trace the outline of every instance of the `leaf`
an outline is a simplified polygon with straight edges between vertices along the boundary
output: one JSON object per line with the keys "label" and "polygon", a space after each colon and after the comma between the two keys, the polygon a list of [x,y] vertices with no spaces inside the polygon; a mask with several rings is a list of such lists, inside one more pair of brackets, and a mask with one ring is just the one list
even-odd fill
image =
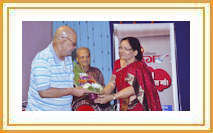
{"label": "leaf", "polygon": [[83,73],[84,72],[83,67],[81,67],[75,62],[73,62],[74,67],[73,70],[74,74],[75,74],[74,78],[74,82],[78,87],[80,83],[78,81],[80,78],[80,74],[78,73]]}
{"label": "leaf", "polygon": [[91,85],[90,87],[89,85],[88,90],[93,91],[95,91],[93,87]]}

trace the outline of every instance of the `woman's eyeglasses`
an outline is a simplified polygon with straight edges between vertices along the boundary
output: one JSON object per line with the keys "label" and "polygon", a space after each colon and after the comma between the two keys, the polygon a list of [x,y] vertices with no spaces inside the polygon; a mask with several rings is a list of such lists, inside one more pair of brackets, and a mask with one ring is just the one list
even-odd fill
{"label": "woman's eyeglasses", "polygon": [[132,50],[134,49],[129,49],[125,47],[119,47],[120,52],[122,50],[123,50],[127,52],[131,50]]}

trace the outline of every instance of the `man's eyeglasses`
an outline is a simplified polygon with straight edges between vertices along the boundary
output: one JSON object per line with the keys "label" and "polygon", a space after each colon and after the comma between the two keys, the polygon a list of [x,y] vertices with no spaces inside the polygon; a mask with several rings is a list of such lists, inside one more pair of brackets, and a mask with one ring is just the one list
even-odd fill
{"label": "man's eyeglasses", "polygon": [[129,52],[127,51],[129,51],[134,49],[129,49],[125,47],[119,47],[120,52],[122,50]]}
{"label": "man's eyeglasses", "polygon": [[67,37],[60,37],[62,38],[66,38],[67,39],[71,42],[74,47],[76,46],[76,43],[75,43],[70,39]]}
{"label": "man's eyeglasses", "polygon": [[89,59],[91,57],[89,56],[79,56],[81,57],[77,57],[82,60],[85,58],[85,59]]}

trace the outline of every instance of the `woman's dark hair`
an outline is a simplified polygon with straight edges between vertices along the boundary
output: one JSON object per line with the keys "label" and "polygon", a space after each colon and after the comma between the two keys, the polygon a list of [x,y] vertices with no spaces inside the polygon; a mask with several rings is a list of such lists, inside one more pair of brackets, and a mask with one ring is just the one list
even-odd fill
{"label": "woman's dark hair", "polygon": [[138,53],[135,58],[139,61],[141,61],[143,57],[141,50],[141,48],[140,43],[138,39],[134,37],[125,37],[127,38],[123,38],[121,41],[121,42],[125,40],[128,40],[129,43],[133,50],[133,51],[137,50],[138,52]]}

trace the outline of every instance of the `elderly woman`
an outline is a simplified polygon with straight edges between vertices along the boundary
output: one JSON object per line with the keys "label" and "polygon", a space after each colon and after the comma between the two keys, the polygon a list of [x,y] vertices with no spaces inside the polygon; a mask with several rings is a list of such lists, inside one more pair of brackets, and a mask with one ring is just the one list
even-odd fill
{"label": "elderly woman", "polygon": [[[103,104],[114,99],[119,99],[120,105],[120,110],[123,111],[162,111],[161,106],[157,90],[155,86],[149,70],[147,65],[146,64],[142,59],[143,56],[141,51],[141,47],[139,41],[139,40],[133,37],[127,37],[122,39],[119,48],[119,53],[120,59],[116,61],[115,60],[112,76],[110,81],[95,101],[96,103],[100,103]],[[115,85],[117,89],[117,93],[111,94],[115,88]]]}
{"label": "elderly woman", "polygon": [[[98,83],[103,87],[105,87],[104,78],[101,71],[98,68],[90,66],[91,56],[90,57],[90,52],[89,48],[85,47],[80,47],[82,48],[78,48],[76,52],[76,58],[79,65],[83,67],[84,71],[90,76]],[[83,111],[109,111],[111,110],[110,103],[102,104],[97,104],[90,101],[88,95],[81,97],[74,97],[72,105],[72,109],[75,110],[79,110],[81,109]],[[85,105],[89,105],[89,106],[83,106]],[[92,109],[90,108],[92,107],[94,109]]]}

